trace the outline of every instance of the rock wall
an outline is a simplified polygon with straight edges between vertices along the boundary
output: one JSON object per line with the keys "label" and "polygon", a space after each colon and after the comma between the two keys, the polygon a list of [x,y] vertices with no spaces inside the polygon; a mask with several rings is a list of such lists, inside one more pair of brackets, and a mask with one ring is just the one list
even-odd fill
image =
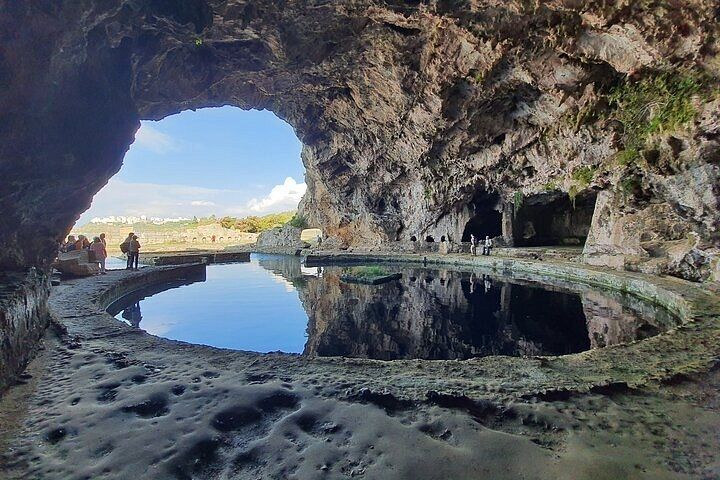
{"label": "rock wall", "polygon": [[279,247],[304,248],[307,245],[301,239],[302,229],[291,225],[286,225],[267,230],[259,234],[255,245],[260,249]]}
{"label": "rock wall", "polygon": [[429,235],[457,242],[478,206],[469,206],[478,195],[491,194],[504,213],[522,207],[522,198],[561,192],[573,197],[590,190],[601,192],[584,253],[594,263],[662,272],[698,280],[717,277],[720,120],[717,2],[710,0],[680,2],[468,0],[347,0],[331,2],[288,0],[185,0],[181,2],[126,0],[80,0],[72,2],[0,0],[0,77],[6,86],[0,93],[0,203],[3,213],[0,228],[9,237],[0,256],[0,266],[8,268],[45,264],[53,255],[56,243],[111,175],[117,172],[141,119],[158,119],[188,109],[230,104],[243,108],[268,108],[292,125],[302,143],[308,190],[302,205],[307,217],[322,227],[330,246],[370,246]]}
{"label": "rock wall", "polygon": [[7,387],[12,384],[15,378],[25,367],[32,357],[49,322],[47,303],[49,292],[49,282],[47,276],[32,268],[28,273],[6,273],[0,274],[0,394]]}

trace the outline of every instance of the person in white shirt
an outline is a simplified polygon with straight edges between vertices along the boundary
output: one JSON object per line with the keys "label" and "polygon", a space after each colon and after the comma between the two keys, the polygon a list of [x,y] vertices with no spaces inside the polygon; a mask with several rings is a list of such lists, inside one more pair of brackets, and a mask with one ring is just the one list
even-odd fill
{"label": "person in white shirt", "polygon": [[489,256],[493,247],[493,245],[492,241],[489,236],[486,236],[483,247],[483,255]]}

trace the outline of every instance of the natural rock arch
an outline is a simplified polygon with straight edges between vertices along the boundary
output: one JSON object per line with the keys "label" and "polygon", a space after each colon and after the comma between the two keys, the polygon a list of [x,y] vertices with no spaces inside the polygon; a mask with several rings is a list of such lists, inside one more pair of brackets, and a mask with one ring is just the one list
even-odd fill
{"label": "natural rock arch", "polygon": [[[626,85],[627,74],[651,75],[653,70],[675,71],[678,65],[716,75],[709,62],[718,46],[702,39],[718,38],[713,1],[697,0],[672,6],[673,16],[634,4],[622,10],[586,2],[344,0],[339,2],[280,0],[79,0],[75,2],[0,0],[0,78],[7,87],[0,94],[0,201],[5,245],[0,254],[0,267],[15,269],[44,264],[53,257],[56,241],[63,236],[94,195],[119,168],[141,119],[159,119],[182,110],[223,105],[271,110],[292,125],[302,143],[308,190],[302,206],[327,237],[326,245],[369,245],[403,237],[400,232],[419,231],[438,236],[450,231],[458,239],[469,218],[465,206],[480,185],[511,203],[514,194],[541,194],[549,185],[562,191],[595,186],[603,189],[585,250],[600,262],[617,253],[642,258],[664,249],[657,247],[695,235],[695,243],[681,247],[703,262],[689,266],[682,250],[668,273],[708,278],[713,249],[718,246],[718,169],[713,156],[717,149],[717,105],[695,98],[698,120],[686,134],[660,139],[648,171],[634,172],[635,185],[620,185],[630,169],[607,170],[621,146],[600,117],[603,96],[611,87]],[[580,168],[589,168],[595,177],[573,180]],[[681,32],[684,42],[674,42],[675,32]]]}

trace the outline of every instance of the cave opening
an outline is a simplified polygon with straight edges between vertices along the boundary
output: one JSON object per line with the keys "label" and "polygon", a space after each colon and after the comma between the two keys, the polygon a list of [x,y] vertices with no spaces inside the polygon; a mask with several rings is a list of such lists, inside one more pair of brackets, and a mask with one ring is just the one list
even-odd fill
{"label": "cave opening", "polygon": [[482,192],[475,195],[469,206],[473,214],[464,227],[461,242],[469,242],[472,234],[479,239],[488,236],[491,238],[502,236],[503,232],[502,227],[502,214],[499,208],[499,196],[495,194],[491,194]]}
{"label": "cave opening", "polygon": [[[157,121],[143,121],[130,148],[123,159],[123,166],[93,198],[91,207],[81,215],[71,234],[97,235],[101,231],[105,232],[111,245],[119,244],[128,230],[138,232],[142,245],[200,242],[210,244],[238,243],[239,236],[229,234],[229,230],[253,234],[284,223],[292,218],[306,189],[304,165],[300,159],[302,146],[291,126],[267,110],[246,110],[229,106],[184,111]],[[317,229],[303,230],[303,237],[316,242],[321,232]],[[303,217],[294,219],[302,228],[313,226]],[[250,241],[249,235],[239,240]]]}
{"label": "cave opening", "polygon": [[521,207],[516,210],[512,222],[512,236],[514,247],[561,246],[573,246],[580,247],[584,245],[590,229],[595,208],[597,193],[592,191],[579,194],[572,200],[566,193],[540,194],[525,198]]}

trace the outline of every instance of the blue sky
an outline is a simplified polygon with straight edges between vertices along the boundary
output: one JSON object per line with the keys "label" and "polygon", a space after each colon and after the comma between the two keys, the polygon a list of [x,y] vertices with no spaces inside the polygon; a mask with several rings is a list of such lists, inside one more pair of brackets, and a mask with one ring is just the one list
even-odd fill
{"label": "blue sky", "polygon": [[222,107],[183,112],[156,122],[143,122],[134,142],[124,160],[123,167],[95,197],[91,208],[85,212],[78,223],[82,225],[94,217],[104,217],[112,215],[145,215],[159,217],[185,217],[215,215],[257,215],[294,209],[305,189],[304,170],[300,157],[301,145],[290,126],[268,111],[246,111],[233,107]]}

